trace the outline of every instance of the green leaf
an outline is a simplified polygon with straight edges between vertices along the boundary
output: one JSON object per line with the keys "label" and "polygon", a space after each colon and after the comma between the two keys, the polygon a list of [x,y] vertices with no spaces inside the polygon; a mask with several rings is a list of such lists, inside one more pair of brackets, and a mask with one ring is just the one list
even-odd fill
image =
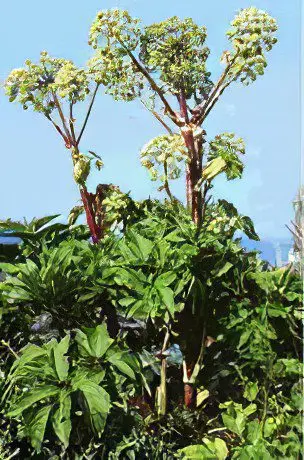
{"label": "green leaf", "polygon": [[228,449],[225,442],[221,439],[219,438],[215,438],[214,443],[215,450],[217,455],[217,459],[220,460],[225,460],[228,455]]}
{"label": "green leaf", "polygon": [[62,381],[66,380],[68,373],[69,368],[68,357],[64,356],[67,352],[69,347],[70,340],[70,336],[68,335],[62,339],[59,343],[54,346],[53,350],[55,367],[59,380]]}
{"label": "green leaf", "polygon": [[239,343],[237,347],[239,349],[245,345],[247,343],[252,332],[252,330],[250,329],[246,329],[242,334],[240,338]]}
{"label": "green leaf", "polygon": [[156,278],[155,283],[156,286],[161,286],[159,287],[165,286],[169,286],[175,280],[177,276],[176,273],[172,272],[173,271],[169,271],[167,272],[162,274]]}
{"label": "green leaf", "polygon": [[264,435],[266,438],[272,436],[272,435],[277,428],[277,424],[275,422],[274,418],[270,417],[265,420],[264,429]]}
{"label": "green leaf", "polygon": [[180,457],[186,460],[201,460],[206,459],[211,460],[215,460],[217,459],[216,454],[206,447],[207,446],[201,445],[191,445],[179,450],[178,449],[178,454],[182,456]]}
{"label": "green leaf", "polygon": [[226,444],[223,440],[219,438],[215,438],[214,441],[210,440],[211,439],[204,438],[203,440],[206,445],[210,450],[210,451],[214,452],[216,456],[215,458],[218,460],[224,460],[227,458],[228,454],[228,450]]}
{"label": "green leaf", "polygon": [[242,216],[241,218],[243,226],[243,230],[246,235],[249,238],[256,241],[259,241],[260,239],[258,235],[255,231],[253,223],[251,219],[247,216]]}
{"label": "green leaf", "polygon": [[238,413],[236,418],[235,418],[228,414],[224,413],[222,416],[223,422],[226,428],[240,436],[242,436],[242,434],[245,428],[245,423],[246,421],[244,416],[242,413]]}
{"label": "green leaf", "polygon": [[132,356],[128,355],[128,352],[118,352],[108,357],[108,361],[112,364],[121,372],[129,377],[133,380],[136,380],[136,376],[134,371],[130,365],[128,364],[133,364],[133,368],[134,366],[134,360],[132,363]]}
{"label": "green leaf", "polygon": [[222,439],[218,438],[211,440],[207,438],[203,438],[204,445],[191,445],[177,451],[179,455],[180,454],[184,459],[189,460],[200,460],[204,459],[217,460],[225,460],[228,454],[228,450],[226,444]]}
{"label": "green leaf", "polygon": [[251,404],[249,405],[245,408],[243,410],[244,413],[247,417],[253,413],[257,410],[257,408],[256,404]]}
{"label": "green leaf", "polygon": [[246,439],[248,439],[254,445],[261,436],[261,426],[258,420],[256,419],[248,423],[247,424],[247,434]]}
{"label": "green leaf", "polygon": [[42,228],[42,227],[50,222],[55,219],[61,216],[59,215],[61,214],[55,214],[57,215],[52,215],[41,218],[35,219],[31,222],[34,224],[35,230],[36,231]]}
{"label": "green leaf", "polygon": [[18,265],[7,263],[0,263],[0,270],[6,273],[11,275],[18,274],[20,271],[20,269]]}
{"label": "green leaf", "polygon": [[79,382],[78,389],[82,391],[88,406],[88,408],[92,426],[99,435],[103,432],[107,417],[110,410],[110,397],[108,393],[101,387],[95,383],[87,380],[83,380]]}
{"label": "green leaf", "polygon": [[128,307],[133,304],[136,300],[135,298],[131,296],[126,296],[128,297],[125,297],[119,300],[119,304],[124,307]]}
{"label": "green leaf", "polygon": [[85,328],[84,331],[77,330],[75,339],[78,345],[80,353],[84,356],[88,355],[93,357],[100,358],[102,357],[113,343],[113,339],[110,338],[108,333],[106,324],[102,324],[94,328]]}
{"label": "green leaf", "polygon": [[7,230],[11,231],[12,232],[25,230],[26,228],[26,226],[20,222],[12,221],[9,219],[6,221],[0,221],[0,230],[1,232]]}
{"label": "green leaf", "polygon": [[[238,458],[241,460],[274,460],[274,456],[270,455],[265,446],[264,442],[260,442],[256,443],[258,444],[250,445],[246,445],[239,450],[239,454]],[[289,460],[291,460],[290,457]],[[284,459],[285,460],[285,456]]]}
{"label": "green leaf", "polygon": [[17,417],[22,414],[24,410],[30,407],[37,402],[43,399],[49,398],[49,397],[57,395],[60,391],[59,388],[53,385],[44,385],[43,387],[39,387],[30,391],[24,395],[13,405],[11,410],[6,414],[10,417]]}
{"label": "green leaf", "polygon": [[248,382],[245,387],[244,396],[247,400],[252,401],[254,401],[259,391],[259,390],[258,386],[256,382]]}
{"label": "green leaf", "polygon": [[206,389],[205,389],[201,391],[198,391],[196,399],[196,407],[200,407],[205,400],[209,397],[209,391]]}
{"label": "green leaf", "polygon": [[36,345],[32,344],[25,346],[21,351],[21,355],[18,360],[17,358],[14,362],[11,368],[10,375],[14,375],[16,372],[21,371],[24,366],[39,358],[43,356],[47,357],[47,353],[45,349]]}
{"label": "green leaf", "polygon": [[218,157],[207,163],[207,165],[203,168],[202,175],[203,179],[206,180],[210,180],[212,179],[225,170],[226,166],[226,162],[223,158],[219,157]]}
{"label": "green leaf", "polygon": [[147,260],[151,253],[153,249],[154,245],[154,243],[146,238],[137,233],[132,230],[128,232],[127,236],[127,240],[129,240],[129,244],[128,246],[136,257],[145,261]]}
{"label": "green leaf", "polygon": [[185,238],[180,236],[180,232],[179,230],[175,230],[171,232],[164,238],[164,239],[168,241],[175,242],[181,242],[185,240]]}
{"label": "green leaf", "polygon": [[71,397],[65,390],[60,391],[59,407],[54,414],[52,418],[53,428],[56,434],[60,440],[64,445],[65,448],[67,448],[69,444],[69,439],[71,431],[71,420],[70,416],[71,408]]}
{"label": "green leaf", "polygon": [[30,415],[27,416],[25,420],[25,427],[24,434],[30,438],[33,447],[39,454],[41,450],[41,445],[44,438],[45,431],[47,422],[49,417],[50,410],[52,409],[52,405],[48,405],[43,407],[38,410],[33,409]]}
{"label": "green leaf", "polygon": [[173,317],[175,309],[174,298],[174,293],[171,288],[167,287],[160,287],[160,285],[157,289],[157,290],[162,303],[163,302],[165,306]]}
{"label": "green leaf", "polygon": [[214,270],[213,273],[214,273],[216,277],[220,277],[224,274],[226,273],[232,268],[233,264],[229,262],[226,262],[222,268],[221,268],[217,271]]}

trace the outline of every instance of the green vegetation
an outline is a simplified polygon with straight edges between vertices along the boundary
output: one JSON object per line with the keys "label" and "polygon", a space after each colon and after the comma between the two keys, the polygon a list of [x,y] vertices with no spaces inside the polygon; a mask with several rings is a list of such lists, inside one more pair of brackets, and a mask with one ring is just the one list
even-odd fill
{"label": "green vegetation", "polygon": [[[72,208],[67,224],[57,224],[54,215],[22,223],[9,220],[0,223],[1,228],[22,239],[13,251],[0,251],[0,386],[1,390],[0,459],[183,459],[298,459],[301,452],[302,379],[303,373],[301,331],[302,307],[302,282],[296,267],[272,268],[255,253],[242,248],[240,233],[258,241],[252,221],[224,199],[214,200],[211,194],[217,175],[224,174],[228,181],[242,177],[245,148],[243,140],[232,133],[223,133],[210,140],[204,128],[204,121],[223,92],[233,83],[250,84],[265,71],[267,53],[275,43],[276,21],[264,12],[252,7],[239,11],[227,34],[232,47],[222,55],[223,73],[214,84],[207,69],[206,29],[189,19],[171,18],[145,28],[127,12],[115,9],[100,12],[91,26],[89,42],[95,50],[85,69],[77,69],[71,61],[52,58],[44,51],[37,65],[27,60],[24,68],[12,71],[4,85],[10,99],[42,114],[56,128],[71,156],[74,179],[79,188],[83,205]],[[86,183],[93,163],[100,170],[103,164],[96,152],[81,152],[80,143],[100,87],[116,100],[130,101],[138,98],[159,122],[166,132],[145,144],[140,155],[141,161],[167,197],[164,201],[148,199],[138,202],[112,184],[99,184],[94,193],[88,191]],[[184,174],[186,206],[174,198],[169,183]],[[84,102],[90,94],[91,98],[85,118],[77,133],[74,105]],[[83,212],[88,225],[76,223]]]}

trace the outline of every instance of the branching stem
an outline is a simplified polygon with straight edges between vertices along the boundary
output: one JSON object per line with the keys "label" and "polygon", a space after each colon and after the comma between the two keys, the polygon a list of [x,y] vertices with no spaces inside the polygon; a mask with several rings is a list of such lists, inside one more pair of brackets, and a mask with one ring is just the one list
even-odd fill
{"label": "branching stem", "polygon": [[87,124],[89,118],[91,113],[96,96],[98,90],[100,85],[101,84],[97,83],[94,91],[92,97],[84,122],[79,135],[77,139],[76,144],[79,145],[81,139]]}

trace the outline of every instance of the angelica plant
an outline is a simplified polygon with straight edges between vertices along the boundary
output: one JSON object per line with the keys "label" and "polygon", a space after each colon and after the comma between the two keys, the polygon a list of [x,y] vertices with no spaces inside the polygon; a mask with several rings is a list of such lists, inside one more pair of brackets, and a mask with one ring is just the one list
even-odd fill
{"label": "angelica plant", "polygon": [[[218,81],[214,83],[207,67],[207,60],[210,52],[205,42],[207,35],[206,28],[195,23],[191,18],[181,19],[175,16],[164,21],[144,27],[126,11],[115,9],[99,12],[90,29],[89,43],[96,51],[89,64],[93,78],[106,86],[106,91],[116,99],[128,101],[138,98],[164,127],[168,134],[152,140],[141,152],[142,164],[149,169],[153,180],[161,181],[160,190],[164,189],[172,200],[172,195],[169,188],[169,181],[180,176],[183,167],[176,168],[176,163],[183,163],[186,175],[186,192],[187,204],[197,225],[202,224],[207,196],[212,186],[211,180],[224,171],[229,179],[240,176],[242,170],[241,161],[237,153],[244,153],[244,148],[238,149],[236,143],[243,142],[230,133],[221,135],[220,146],[217,138],[206,146],[207,139],[204,124],[207,117],[224,91],[234,82],[239,82],[245,85],[252,83],[258,76],[263,74],[267,64],[266,55],[276,42],[275,33],[277,29],[276,21],[265,12],[251,6],[240,11],[231,23],[231,27],[226,34],[232,48],[223,52],[221,59],[224,69]],[[156,173],[155,165],[163,167],[163,174]]]}
{"label": "angelica plant", "polygon": [[[206,64],[210,51],[206,45],[207,32],[205,27],[197,24],[191,18],[181,19],[175,16],[160,22],[144,27],[126,11],[115,9],[99,12],[90,29],[89,42],[95,52],[89,63],[92,78],[104,84],[107,92],[116,99],[128,101],[138,98],[160,123],[166,132],[147,143],[141,151],[141,163],[149,170],[152,180],[160,182],[159,190],[165,190],[170,199],[174,201],[169,182],[180,177],[184,169],[187,207],[198,230],[205,224],[207,230],[220,222],[205,223],[206,207],[214,179],[220,174],[225,174],[228,181],[242,176],[243,166],[241,158],[245,152],[244,140],[233,133],[223,133],[209,140],[205,128],[205,120],[225,90],[233,83],[250,84],[263,74],[267,64],[266,55],[277,41],[275,34],[277,27],[276,21],[265,12],[254,7],[250,7],[240,11],[233,20],[227,33],[230,49],[223,52],[220,60],[223,70],[218,80],[214,82]],[[189,408],[195,404],[195,382],[202,365],[205,343],[206,319],[202,327],[199,317],[194,315],[191,300],[188,309],[185,305],[186,318],[191,327],[197,321],[197,339],[201,335],[201,350],[194,353],[190,346],[186,347],[184,363],[185,403]]]}

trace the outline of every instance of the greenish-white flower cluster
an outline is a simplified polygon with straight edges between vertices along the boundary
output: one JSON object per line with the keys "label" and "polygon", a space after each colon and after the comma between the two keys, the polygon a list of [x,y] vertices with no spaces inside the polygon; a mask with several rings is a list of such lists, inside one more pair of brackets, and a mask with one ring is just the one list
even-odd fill
{"label": "greenish-white flower cluster", "polygon": [[135,50],[138,45],[140,33],[139,20],[131,18],[128,12],[117,9],[112,9],[99,12],[91,27],[89,37],[89,44],[96,50],[95,53],[88,63],[89,70],[92,77],[95,81],[104,85],[107,93],[112,95],[116,99],[131,100],[139,96],[143,86],[143,77],[135,66],[126,50],[131,51]]}
{"label": "greenish-white flower cluster", "polygon": [[188,158],[186,149],[183,138],[178,134],[173,134],[171,135],[164,135],[154,138],[143,147],[140,153],[142,165],[147,168],[153,181],[159,180],[164,183],[168,180],[177,179],[181,173],[181,165],[184,165]]}
{"label": "greenish-white flower cluster", "polygon": [[71,61],[66,61],[57,73],[55,77],[54,85],[54,89],[58,94],[61,98],[66,98],[70,101],[75,103],[77,101],[84,100],[90,91],[89,86],[89,80],[86,72],[82,69],[77,68]]}
{"label": "greenish-white flower cluster", "polygon": [[115,8],[101,11],[97,15],[91,26],[89,36],[89,43],[95,49],[99,46],[103,48],[110,46],[115,46],[121,49],[122,44],[129,49],[133,50],[137,47],[140,34],[139,20],[132,18],[127,11]]}
{"label": "greenish-white flower cluster", "polygon": [[105,222],[108,226],[118,222],[121,218],[122,215],[126,209],[130,201],[130,197],[126,194],[120,191],[119,187],[113,186],[106,192],[106,196],[103,200],[102,203],[104,210]]}
{"label": "greenish-white flower cluster", "polygon": [[73,173],[75,182],[80,185],[83,185],[89,175],[90,171],[90,159],[85,156],[86,155],[80,154],[79,154],[74,164],[74,169]]}
{"label": "greenish-white flower cluster", "polygon": [[79,100],[83,100],[89,92],[89,80],[85,71],[76,67],[71,61],[59,58],[52,58],[47,52],[43,51],[37,64],[29,60],[25,61],[25,68],[14,69],[7,78],[4,85],[7,96],[8,95],[11,102],[16,100],[23,105],[24,110],[31,106],[36,111],[41,112],[49,116],[55,107],[54,94],[58,97],[65,99],[71,102],[75,102]]}
{"label": "greenish-white flower cluster", "polygon": [[137,71],[129,58],[123,55],[117,50],[98,48],[91,59],[87,62],[90,76],[95,82],[104,85],[106,93],[111,95],[116,100],[124,100],[129,101],[134,99],[140,95],[143,88],[143,75]]}
{"label": "greenish-white flower cluster", "polygon": [[228,77],[234,80],[240,79],[243,84],[247,85],[256,79],[258,75],[262,75],[267,64],[266,60],[265,53],[271,50],[273,46],[277,41],[274,35],[277,30],[277,24],[274,18],[273,18],[265,12],[254,7],[241,10],[231,23],[232,28],[226,33],[233,46],[233,50],[230,56],[230,60],[234,62],[229,72]]}
{"label": "greenish-white flower cluster", "polygon": [[145,28],[141,38],[141,46],[140,57],[145,66],[150,69],[159,73],[160,80],[167,85],[169,90],[177,95],[182,88],[187,99],[193,96],[195,92],[206,89],[210,84],[209,75],[211,74],[206,71],[206,63],[209,53],[209,49],[205,46],[206,32],[206,27],[196,25],[190,17],[183,20],[175,16],[162,22],[154,24]]}

